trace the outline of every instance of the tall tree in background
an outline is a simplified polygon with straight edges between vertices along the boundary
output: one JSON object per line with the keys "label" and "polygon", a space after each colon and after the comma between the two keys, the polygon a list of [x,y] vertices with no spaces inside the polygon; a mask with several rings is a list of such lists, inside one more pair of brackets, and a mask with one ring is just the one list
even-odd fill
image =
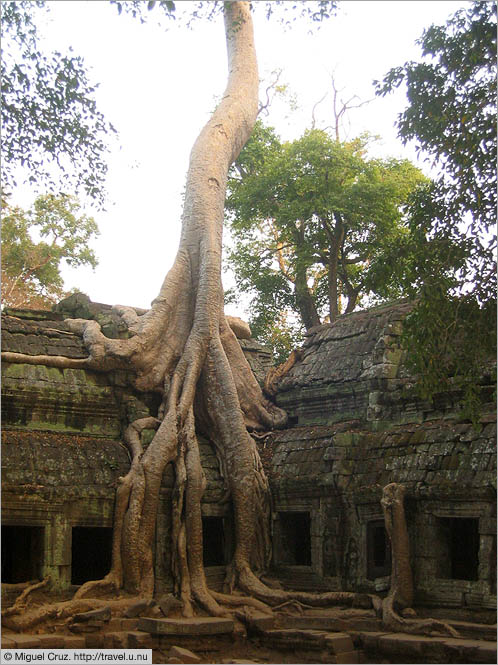
{"label": "tall tree in background", "polygon": [[496,337],[496,52],[496,2],[479,1],[453,15],[444,26],[430,26],[420,40],[423,62],[410,62],[391,70],[377,86],[381,96],[402,85],[406,85],[409,104],[398,120],[399,135],[405,143],[412,140],[438,169],[439,174],[434,183],[420,191],[409,211],[410,244],[392,248],[391,259],[383,269],[394,269],[391,276],[408,295],[418,299],[418,304],[405,323],[405,341],[412,369],[419,374],[422,393],[429,396],[444,389],[446,382],[460,383],[470,415],[476,415],[480,379],[490,357],[494,356]]}
{"label": "tall tree in background", "polygon": [[20,175],[38,192],[72,191],[84,193],[102,207],[105,196],[104,184],[107,170],[105,158],[109,136],[114,130],[98,109],[94,96],[96,86],[90,82],[82,58],[71,54],[65,55],[58,52],[47,53],[41,48],[37,20],[47,5],[43,0],[22,0],[1,2],[1,22],[2,56],[0,66],[2,102],[1,115],[2,142],[1,146],[2,166],[2,191],[12,195]]}
{"label": "tall tree in background", "polygon": [[[232,235],[236,243],[229,254],[229,265],[233,268],[239,290],[251,294],[252,328],[262,341],[276,344],[282,355],[288,355],[287,340],[274,335],[286,315],[288,324],[296,315],[306,330],[325,320],[333,321],[341,314],[353,311],[362,297],[377,292],[377,264],[384,264],[386,249],[401,242],[408,231],[404,223],[404,211],[410,195],[425,179],[421,172],[406,160],[367,158],[368,136],[342,143],[322,130],[311,130],[295,141],[282,143],[273,129],[259,124],[230,172],[227,207]],[[382,286],[383,293],[392,297],[398,295],[386,281]]]}
{"label": "tall tree in background", "polygon": [[97,262],[94,253],[89,246],[90,241],[99,233],[94,219],[81,213],[80,203],[74,197],[48,194],[37,198],[32,208],[26,211],[18,207],[5,206],[2,222],[1,270],[2,280],[2,289],[1,300],[3,306],[38,308],[49,307],[66,295],[60,270],[62,261],[71,266],[86,265],[96,266]]}

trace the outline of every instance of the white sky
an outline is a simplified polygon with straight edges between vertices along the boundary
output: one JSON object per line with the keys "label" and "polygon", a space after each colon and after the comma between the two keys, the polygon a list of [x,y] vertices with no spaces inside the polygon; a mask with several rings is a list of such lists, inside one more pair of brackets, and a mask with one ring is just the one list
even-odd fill
{"label": "white sky", "polygon": [[[75,54],[82,55],[94,81],[100,84],[96,96],[99,108],[119,131],[119,138],[112,142],[108,178],[109,204],[106,212],[93,213],[102,233],[93,245],[100,262],[97,269],[64,270],[67,289],[76,286],[96,302],[149,307],[175,257],[179,236],[183,185],[191,146],[225,85],[226,55],[222,21],[196,22],[191,30],[166,20],[167,32],[152,20],[143,25],[126,15],[118,16],[116,8],[103,1],[48,1],[50,22],[43,26],[47,47],[65,51],[72,45]],[[381,79],[390,68],[420,58],[420,49],[414,42],[431,23],[444,24],[448,17],[468,1],[341,1],[338,14],[309,35],[310,23],[299,19],[286,31],[276,20],[266,21],[262,13],[255,16],[255,33],[261,79],[279,67],[284,71],[281,78],[297,96],[300,110],[289,118],[283,105],[276,103],[268,120],[286,140],[296,138],[310,125],[312,107],[330,88],[330,76],[332,72],[346,99],[356,94],[363,100],[374,98],[372,80]],[[366,130],[383,138],[375,149],[377,155],[415,158],[414,152],[401,146],[393,126],[398,113],[406,106],[403,92],[376,100],[349,115],[348,139]],[[330,125],[330,95],[316,110],[318,126]],[[34,197],[24,189],[13,196],[15,202],[28,206]],[[227,311],[247,318],[246,312]],[[179,2],[181,9],[189,3]]]}

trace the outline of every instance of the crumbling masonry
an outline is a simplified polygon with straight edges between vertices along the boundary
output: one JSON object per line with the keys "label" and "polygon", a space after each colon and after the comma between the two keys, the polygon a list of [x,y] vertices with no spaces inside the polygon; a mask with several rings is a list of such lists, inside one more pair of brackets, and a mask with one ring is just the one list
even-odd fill
{"label": "crumbling masonry", "polygon": [[[407,487],[405,505],[411,546],[416,605],[486,611],[496,609],[496,417],[491,372],[483,368],[483,412],[478,427],[460,417],[457,393],[443,393],[429,404],[417,399],[399,344],[402,322],[411,305],[402,302],[340,317],[334,324],[320,326],[308,335],[301,358],[279,384],[276,400],[289,414],[288,428],[257,439],[272,491],[273,574],[288,588],[307,590],[346,590],[381,593],[389,589],[390,549],[384,526],[380,501],[383,486],[394,481]],[[27,582],[49,576],[54,586],[64,591],[106,574],[110,564],[111,532],[116,481],[129,470],[128,452],[121,443],[122,428],[135,419],[157,413],[157,397],[135,392],[128,373],[121,370],[108,373],[4,362],[2,393],[3,440],[2,457],[2,599],[7,606]],[[87,354],[80,337],[67,329],[64,317],[95,318],[109,337],[125,336],[125,329],[109,307],[95,304],[80,295],[60,304],[58,312],[6,310],[3,315],[3,351],[84,358]],[[203,500],[204,556],[209,586],[220,589],[233,544],[230,504],[222,502],[225,487],[211,442],[202,440],[201,455],[208,483]],[[164,473],[155,549],[156,594],[172,590],[169,542],[173,471],[170,464]],[[257,378],[262,381],[272,362],[267,351],[252,339],[239,340]],[[147,430],[142,435],[145,446],[153,433]]]}

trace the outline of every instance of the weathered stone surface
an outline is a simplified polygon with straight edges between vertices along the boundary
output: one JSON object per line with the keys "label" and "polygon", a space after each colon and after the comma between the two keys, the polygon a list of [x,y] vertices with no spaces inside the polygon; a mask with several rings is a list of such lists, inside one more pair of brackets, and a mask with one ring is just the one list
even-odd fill
{"label": "weathered stone surface", "polygon": [[182,601],[177,598],[172,594],[167,594],[159,599],[158,603],[161,610],[166,618],[173,611],[181,610],[183,606]]}
{"label": "weathered stone surface", "polygon": [[65,636],[64,639],[65,641],[64,648],[79,649],[85,648],[85,637],[73,636]]}
{"label": "weathered stone surface", "polygon": [[177,646],[172,646],[169,652],[169,658],[177,658],[182,663],[201,663],[201,658],[191,651],[187,649]]}
{"label": "weathered stone surface", "polygon": [[125,475],[129,468],[129,458],[125,449],[119,442],[105,439],[48,432],[24,432],[2,429],[2,482],[5,487],[11,486],[36,485],[61,493],[75,492],[81,496],[81,487],[91,487],[93,494],[99,493],[113,497],[115,484],[119,475]]}
{"label": "weathered stone surface", "polygon": [[104,634],[100,633],[94,633],[85,635],[85,642],[86,648],[103,648],[104,644]]}
{"label": "weathered stone surface", "polygon": [[252,629],[257,631],[262,630],[267,630],[273,628],[275,623],[275,619],[274,615],[265,614],[262,612],[252,610],[246,612],[245,619],[244,621],[247,626],[249,631]]}
{"label": "weathered stone surface", "polygon": [[349,653],[353,651],[353,643],[350,636],[345,633],[328,633],[325,640],[327,647],[332,653],[336,654],[345,653]]}
{"label": "weathered stone surface", "polygon": [[343,664],[355,664],[360,663],[359,654],[357,651],[352,651],[346,652],[339,653],[335,655],[335,662],[339,664],[339,663]]}
{"label": "weathered stone surface", "polygon": [[[304,650],[322,650],[327,648],[327,639],[330,635],[324,631],[300,629],[276,629],[264,631],[260,637],[260,641],[267,646],[284,650],[293,650],[297,649]],[[352,648],[351,640],[348,645],[351,650]],[[346,637],[350,640],[349,636]]]}
{"label": "weathered stone surface", "polygon": [[[128,634],[128,644],[129,648],[136,649],[144,649],[153,648],[155,643],[153,638],[150,634],[146,632],[142,632],[140,628],[136,631],[130,631]],[[152,621],[155,619],[146,619]]]}
{"label": "weathered stone surface", "polygon": [[106,622],[111,619],[111,607],[103,607],[83,613],[80,613],[73,616],[72,622],[76,624],[81,623],[86,623],[96,621],[101,621]]}
{"label": "weathered stone surface", "polygon": [[164,619],[144,618],[140,619],[138,626],[139,630],[154,634],[163,635],[205,635],[231,633],[234,627],[234,623],[231,619],[197,617],[186,619]]}
{"label": "weathered stone surface", "polygon": [[149,610],[156,605],[155,601],[147,600],[142,600],[128,607],[125,613],[125,618],[133,618],[138,617]]}
{"label": "weathered stone surface", "polygon": [[45,635],[37,635],[40,640],[40,649],[58,649],[65,648],[65,635],[50,634]]}
{"label": "weathered stone surface", "polygon": [[21,649],[32,648],[40,648],[41,642],[38,635],[28,635],[16,634],[11,636],[10,635],[10,639],[15,642],[15,648]]}

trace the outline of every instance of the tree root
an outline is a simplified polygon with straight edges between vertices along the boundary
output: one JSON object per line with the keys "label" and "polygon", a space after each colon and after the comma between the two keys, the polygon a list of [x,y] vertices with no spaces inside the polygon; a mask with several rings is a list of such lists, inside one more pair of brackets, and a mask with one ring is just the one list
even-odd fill
{"label": "tree root", "polygon": [[388,595],[384,600],[382,604],[382,621],[385,629],[395,632],[402,632],[411,634],[426,635],[438,634],[447,635],[454,637],[460,637],[460,633],[447,623],[439,620],[428,618],[429,619],[406,618],[397,613],[394,608],[394,595]]}
{"label": "tree root", "polygon": [[3,610],[1,614],[2,618],[17,614],[25,610],[29,602],[28,597],[35,591],[45,587],[50,583],[50,577],[45,577],[43,580],[30,585],[18,596],[12,606]]}
{"label": "tree root", "polygon": [[55,619],[59,620],[64,619],[69,620],[76,614],[93,610],[98,608],[110,606],[112,611],[125,612],[128,607],[137,602],[140,598],[134,597],[132,598],[112,600],[107,600],[93,598],[89,599],[80,599],[42,605],[20,614],[2,617],[2,624],[6,627],[16,632],[24,632],[49,621]]}
{"label": "tree root", "polygon": [[273,608],[284,603],[295,602],[313,607],[321,607],[342,605],[347,606],[351,606],[355,603],[368,607],[372,607],[372,602],[371,597],[366,594],[360,594],[352,592],[332,592],[316,593],[293,591],[286,591],[269,587],[262,583],[249,568],[245,568],[243,571],[239,572],[239,586],[243,591],[267,604]]}
{"label": "tree root", "polygon": [[286,614],[295,614],[292,610],[296,610],[298,614],[302,615],[305,609],[312,609],[312,605],[302,603],[296,600],[292,599],[278,605],[273,608],[273,610],[278,611],[282,611],[284,610]]}

